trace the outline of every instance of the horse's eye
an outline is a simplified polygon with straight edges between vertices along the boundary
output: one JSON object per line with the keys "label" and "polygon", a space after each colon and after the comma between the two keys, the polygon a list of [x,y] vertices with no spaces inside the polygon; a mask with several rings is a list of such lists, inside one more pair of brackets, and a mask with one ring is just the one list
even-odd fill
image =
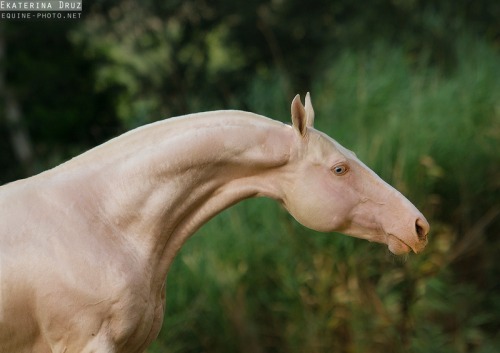
{"label": "horse's eye", "polygon": [[332,170],[336,176],[341,176],[347,173],[349,169],[347,165],[343,164],[340,164],[333,167]]}

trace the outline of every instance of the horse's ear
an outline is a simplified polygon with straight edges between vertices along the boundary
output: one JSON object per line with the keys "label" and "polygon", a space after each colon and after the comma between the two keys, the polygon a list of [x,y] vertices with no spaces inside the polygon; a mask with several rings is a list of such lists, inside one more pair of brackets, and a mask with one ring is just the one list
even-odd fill
{"label": "horse's ear", "polygon": [[291,105],[291,109],[292,123],[294,128],[299,132],[301,136],[306,136],[307,132],[307,116],[306,111],[300,99],[300,95],[298,93],[294,98]]}
{"label": "horse's ear", "polygon": [[310,94],[308,91],[305,98],[305,109],[307,118],[307,122],[306,124],[307,126],[312,128],[314,124],[314,111],[311,100]]}

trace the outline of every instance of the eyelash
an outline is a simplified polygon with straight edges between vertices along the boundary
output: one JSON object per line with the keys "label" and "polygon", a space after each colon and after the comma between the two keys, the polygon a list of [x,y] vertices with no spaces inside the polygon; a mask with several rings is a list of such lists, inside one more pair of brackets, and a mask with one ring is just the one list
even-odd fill
{"label": "eyelash", "polygon": [[337,176],[341,176],[346,174],[349,170],[349,168],[346,164],[342,163],[335,166],[331,169],[333,173]]}

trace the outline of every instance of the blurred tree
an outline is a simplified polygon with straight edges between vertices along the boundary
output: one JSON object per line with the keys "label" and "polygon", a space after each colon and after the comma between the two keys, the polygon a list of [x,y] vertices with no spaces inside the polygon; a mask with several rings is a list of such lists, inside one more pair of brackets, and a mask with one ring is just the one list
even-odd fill
{"label": "blurred tree", "polygon": [[0,130],[2,136],[9,137],[1,140],[0,162],[4,171],[0,176],[0,182],[4,182],[40,171],[51,165],[57,164],[79,152],[101,142],[121,130],[114,111],[114,93],[110,91],[94,92],[94,68],[97,63],[87,60],[78,49],[69,42],[67,37],[69,29],[77,24],[53,22],[33,22],[22,23],[3,23],[3,45],[4,57],[1,67],[4,81],[1,96],[3,111]]}
{"label": "blurred tree", "polygon": [[251,0],[240,3],[223,0],[212,1],[194,0],[161,2],[150,0],[138,3],[129,0],[120,2],[97,1],[91,5],[84,22],[71,32],[72,42],[82,49],[89,61],[99,63],[95,85],[97,92],[110,89],[116,92],[118,115],[128,128],[158,118],[158,111],[163,116],[177,115],[192,111],[212,109],[229,105],[246,108],[240,97],[244,96],[249,83],[257,76],[264,77],[276,70],[286,77],[283,87],[288,96],[292,96],[295,87],[310,87],[312,78],[317,77],[342,50],[367,48],[380,39],[403,47],[415,57],[421,52],[427,52],[431,62],[447,70],[452,70],[456,61],[455,37],[465,28],[494,40],[499,39],[500,27],[494,15],[500,11],[499,5],[492,1],[469,2],[465,0],[436,2],[420,0],[377,0],[365,2],[315,0],[304,4],[298,1]]}
{"label": "blurred tree", "polygon": [[[0,95],[2,103],[0,106],[3,107],[2,122],[5,127],[5,131],[6,135],[4,141],[9,141],[13,153],[20,165],[25,174],[33,174],[31,169],[33,154],[30,138],[22,120],[22,116],[17,98],[9,89],[5,81],[5,40],[4,25],[0,23]],[[7,152],[3,157],[9,158],[10,154]],[[9,144],[5,142],[6,148]],[[5,150],[10,151],[7,148]]]}

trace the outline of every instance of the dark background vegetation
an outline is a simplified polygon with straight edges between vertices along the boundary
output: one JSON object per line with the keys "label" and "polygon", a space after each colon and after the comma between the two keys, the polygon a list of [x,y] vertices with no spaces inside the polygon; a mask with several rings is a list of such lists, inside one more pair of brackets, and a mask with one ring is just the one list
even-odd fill
{"label": "dark background vegetation", "polygon": [[497,352],[500,348],[500,221],[500,2],[493,0],[469,1],[382,0],[360,1],[235,0],[85,1],[82,20],[2,21],[0,27],[0,184],[40,172],[136,126],[172,116],[213,109],[244,109],[289,122],[289,105],[294,94],[311,91],[319,127],[352,150],[386,180],[397,187],[421,209],[432,225],[429,245],[425,253],[400,259],[388,254],[386,247],[338,235],[313,233],[299,225],[271,200],[248,200],[224,212],[199,231],[184,247],[169,274],[166,317],[162,333],[149,352],[451,352]]}

